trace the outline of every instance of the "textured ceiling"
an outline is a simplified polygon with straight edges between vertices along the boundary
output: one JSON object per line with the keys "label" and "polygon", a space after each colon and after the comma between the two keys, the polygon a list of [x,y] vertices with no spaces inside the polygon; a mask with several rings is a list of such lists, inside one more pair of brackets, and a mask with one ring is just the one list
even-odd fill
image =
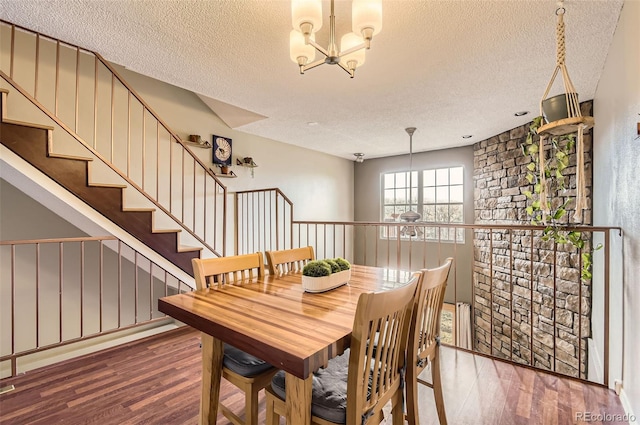
{"label": "textured ceiling", "polygon": [[[183,0],[51,0],[3,1],[0,7],[3,19],[100,53],[107,59],[132,70],[190,90],[214,101],[237,115],[240,108],[267,118],[246,124],[246,118],[233,116],[241,131],[351,159],[354,152],[364,152],[367,158],[407,153],[408,147],[407,125],[419,128],[414,136],[414,152],[471,144],[524,123],[538,114],[539,101],[555,67],[555,0],[457,1],[383,0],[383,31],[374,38],[364,66],[358,69],[354,80],[337,66],[324,65],[299,76],[297,67],[289,58],[288,43],[291,24],[290,1],[238,0],[187,1]],[[623,0],[566,0],[567,68],[582,101],[593,97],[622,6]],[[336,0],[337,38],[350,30],[351,1]],[[323,14],[327,16],[316,40],[323,45],[327,44],[329,1],[324,1]],[[514,117],[515,111],[532,111],[527,117]],[[469,140],[460,137],[468,134],[474,135]]]}

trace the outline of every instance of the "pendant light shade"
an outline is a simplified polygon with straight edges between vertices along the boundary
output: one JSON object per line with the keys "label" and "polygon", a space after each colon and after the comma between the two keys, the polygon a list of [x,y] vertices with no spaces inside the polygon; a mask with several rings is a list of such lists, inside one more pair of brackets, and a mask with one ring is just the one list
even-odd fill
{"label": "pendant light shade", "polygon": [[[382,28],[382,0],[353,0],[352,7],[352,28],[354,32],[368,38],[379,33]],[[363,31],[371,33],[364,35]],[[371,31],[364,31],[368,29]]]}
{"label": "pendant light shade", "polygon": [[[341,61],[345,63],[350,68],[354,69],[364,64],[366,55],[365,54],[365,49],[361,49],[349,54],[341,57]],[[357,34],[352,32],[353,33],[348,33],[342,36],[341,41],[340,51],[343,52],[362,44],[362,37]]]}
{"label": "pendant light shade", "polygon": [[[315,48],[310,44],[306,44],[304,35],[296,30],[292,30],[290,34],[290,56],[292,61],[301,65],[305,65],[315,59]],[[313,33],[310,37],[311,41],[315,39]]]}
{"label": "pendant light shade", "polygon": [[313,33],[317,32],[322,26],[322,0],[292,0],[292,24],[294,29],[300,29],[302,25],[306,23],[311,24],[310,32]]}

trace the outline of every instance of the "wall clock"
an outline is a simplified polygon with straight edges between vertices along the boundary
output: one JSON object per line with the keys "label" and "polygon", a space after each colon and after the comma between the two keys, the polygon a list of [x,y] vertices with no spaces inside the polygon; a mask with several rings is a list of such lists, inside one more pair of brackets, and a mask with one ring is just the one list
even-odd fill
{"label": "wall clock", "polygon": [[227,166],[231,165],[232,153],[232,139],[214,135],[213,138],[213,163],[217,165],[223,166]]}

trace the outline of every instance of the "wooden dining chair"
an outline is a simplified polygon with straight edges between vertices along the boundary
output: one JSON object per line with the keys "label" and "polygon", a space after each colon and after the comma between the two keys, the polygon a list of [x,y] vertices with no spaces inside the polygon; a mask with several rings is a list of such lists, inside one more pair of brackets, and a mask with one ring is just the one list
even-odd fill
{"label": "wooden dining chair", "polygon": [[[360,425],[378,424],[384,419],[382,408],[391,400],[392,406],[393,425],[404,424],[402,378],[408,334],[415,293],[422,276],[422,272],[414,274],[408,284],[398,288],[378,293],[366,293],[359,296],[353,327],[350,347],[341,355],[331,359],[326,367],[314,372],[312,386],[312,424],[322,425],[335,424]],[[286,412],[285,395],[285,372],[281,371],[274,376],[271,386],[266,388],[267,425],[276,425]],[[376,346],[368,343],[376,338],[378,342]]]}
{"label": "wooden dining chair", "polygon": [[[224,344],[224,351],[222,377],[243,391],[245,396],[245,421],[243,422],[240,417],[218,401],[219,409],[229,421],[236,425],[258,425],[258,395],[259,391],[269,385],[273,376],[278,371],[274,367],[260,359],[251,355],[228,344]],[[263,255],[259,252],[254,254],[206,259],[192,259],[195,281],[198,290],[229,284],[236,284],[259,277],[263,277],[265,273]]]}
{"label": "wooden dining chair", "polygon": [[[441,425],[447,424],[442,387],[440,369],[440,340],[439,336],[442,310],[447,282],[453,260],[452,258],[447,258],[444,264],[436,268],[423,270],[424,276],[416,294],[415,305],[409,333],[406,382],[407,408],[407,420],[410,425],[419,425],[418,392],[418,382],[433,389],[437,413]],[[430,364],[432,378],[430,383],[418,377],[424,370]]]}
{"label": "wooden dining chair", "polygon": [[266,251],[266,255],[269,271],[271,275],[301,271],[305,264],[310,261],[315,259],[313,246],[308,246],[306,247],[286,250],[272,251]]}

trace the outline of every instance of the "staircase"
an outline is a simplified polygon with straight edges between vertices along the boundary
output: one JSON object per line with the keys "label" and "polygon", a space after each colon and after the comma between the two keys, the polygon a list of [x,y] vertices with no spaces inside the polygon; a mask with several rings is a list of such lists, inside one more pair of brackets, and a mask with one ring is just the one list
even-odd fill
{"label": "staircase", "polygon": [[[2,93],[2,118],[0,141],[6,147],[124,230],[185,272],[192,276],[191,258],[225,256],[227,237],[227,190],[205,163],[194,154],[181,139],[116,71],[114,67],[98,54],[13,24],[0,19],[0,89]],[[7,115],[7,98],[11,104]]]}
{"label": "staircase", "polygon": [[2,100],[2,122],[0,126],[0,142],[16,154],[99,212],[184,271],[192,275],[191,259],[200,257],[201,247],[186,247],[180,245],[179,237],[180,229],[172,230],[154,230],[154,209],[125,208],[123,201],[124,190],[128,186],[119,185],[91,183],[91,164],[94,158],[55,154],[51,148],[54,136],[52,127],[9,120],[5,113],[9,91],[1,88]]}

